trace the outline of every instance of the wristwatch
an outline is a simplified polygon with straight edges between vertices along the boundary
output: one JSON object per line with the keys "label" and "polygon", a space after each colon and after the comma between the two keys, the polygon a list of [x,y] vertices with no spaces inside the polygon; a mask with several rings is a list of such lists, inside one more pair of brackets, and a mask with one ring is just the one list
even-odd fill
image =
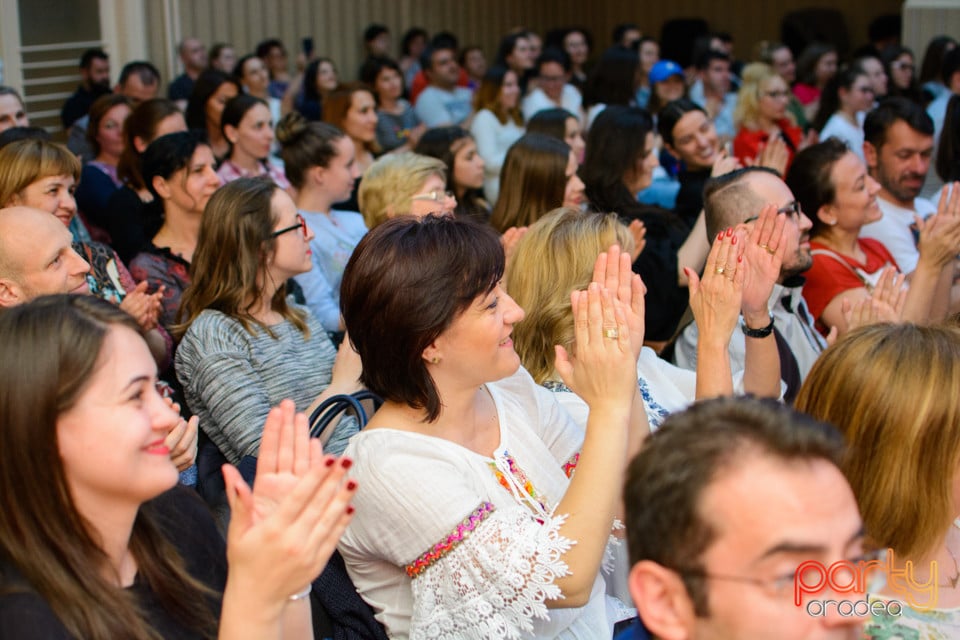
{"label": "wristwatch", "polygon": [[748,327],[742,316],[740,318],[740,327],[745,336],[752,338],[766,338],[773,332],[774,324],[774,319],[773,314],[768,312],[769,314],[769,323],[765,328],[755,329]]}

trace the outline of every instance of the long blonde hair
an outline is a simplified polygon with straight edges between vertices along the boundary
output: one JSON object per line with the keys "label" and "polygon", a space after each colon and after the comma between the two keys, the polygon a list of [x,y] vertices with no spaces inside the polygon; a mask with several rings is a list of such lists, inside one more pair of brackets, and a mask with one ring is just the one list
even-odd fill
{"label": "long blonde hair", "polygon": [[[771,79],[780,77],[770,65],[760,62],[745,65],[742,73],[740,89],[737,98],[737,104],[734,110],[734,120],[737,125],[751,126],[756,125],[759,113],[759,104],[764,87]],[[785,115],[791,124],[795,124],[792,114],[788,110]]]}
{"label": "long blonde hair", "polygon": [[813,366],[796,399],[796,408],[819,420],[832,423],[842,431],[849,446],[842,467],[857,498],[870,542],[879,548],[892,548],[906,559],[919,557],[933,549],[956,518],[954,485],[960,462],[960,407],[954,395],[960,384],[960,332],[957,328],[880,324],[853,331],[824,352]]}
{"label": "long blonde hair", "polygon": [[584,289],[591,281],[594,263],[598,255],[616,243],[626,252],[635,248],[632,236],[615,214],[585,214],[577,209],[562,207],[550,212],[533,224],[520,241],[506,273],[506,290],[526,312],[525,319],[514,327],[513,335],[514,345],[523,365],[540,384],[554,373],[554,345],[560,345],[568,349],[574,345],[574,329],[570,295],[573,290]]}

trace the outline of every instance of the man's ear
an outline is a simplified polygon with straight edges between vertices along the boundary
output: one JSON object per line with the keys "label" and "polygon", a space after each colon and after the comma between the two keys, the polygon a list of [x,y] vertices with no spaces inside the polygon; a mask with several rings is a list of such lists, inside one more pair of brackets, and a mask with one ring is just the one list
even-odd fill
{"label": "man's ear", "polygon": [[25,302],[21,288],[13,280],[6,278],[0,278],[0,307],[7,308],[16,306]]}
{"label": "man's ear", "polygon": [[657,640],[687,640],[693,636],[693,630],[696,618],[693,605],[680,577],[674,572],[652,561],[642,560],[633,566],[629,575],[628,584],[632,599],[638,610],[638,614],[644,625]]}
{"label": "man's ear", "polygon": [[870,142],[864,140],[862,147],[864,158],[868,168],[872,174],[876,169],[878,164],[878,149]]}

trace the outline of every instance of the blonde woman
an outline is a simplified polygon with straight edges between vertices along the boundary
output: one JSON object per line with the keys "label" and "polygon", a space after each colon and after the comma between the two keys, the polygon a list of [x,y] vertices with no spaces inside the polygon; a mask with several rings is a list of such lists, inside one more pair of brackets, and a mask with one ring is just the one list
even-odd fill
{"label": "blonde woman", "polygon": [[[551,212],[534,224],[520,241],[506,274],[507,289],[521,307],[527,310],[524,322],[517,325],[513,331],[514,344],[524,366],[538,383],[560,393],[559,398],[575,418],[586,418],[586,404],[562,385],[556,369],[554,343],[575,352],[573,316],[569,292],[585,286],[602,270],[615,282],[634,287],[641,310],[644,288],[638,275],[630,279],[629,255],[634,245],[633,235],[615,214],[582,214],[578,209],[560,208]],[[700,331],[704,360],[698,359],[697,373],[676,367],[663,360],[649,347],[638,348],[638,393],[651,428],[656,428],[669,413],[683,409],[698,398],[732,394],[734,388],[760,395],[779,396],[779,384],[769,384],[779,378],[778,369],[767,370],[756,365],[763,362],[761,352],[775,346],[772,340],[748,340],[748,350],[755,350],[746,367],[755,369],[732,381],[727,345],[739,314],[742,288],[735,277],[708,268],[701,282],[691,283],[691,306]],[[743,274],[744,263],[736,261],[745,238],[733,235],[732,231],[716,241],[707,264],[737,265],[732,274]],[[756,230],[772,237],[784,220],[773,222],[768,215]],[[609,259],[603,263],[596,261],[600,254]],[[621,261],[625,266],[624,276],[620,278]]]}
{"label": "blonde woman", "polygon": [[784,176],[795,155],[804,145],[802,130],[797,125],[788,109],[791,93],[783,77],[776,73],[772,67],[763,63],[751,63],[744,68],[734,117],[738,130],[733,142],[733,155],[744,164],[760,164],[771,166],[764,161],[774,154],[780,156],[775,168]]}
{"label": "blonde woman", "polygon": [[[796,408],[840,428],[849,446],[842,467],[855,495],[862,514],[866,538],[854,541],[855,548],[889,550],[887,560],[894,571],[910,571],[911,579],[887,584],[869,596],[870,602],[900,601],[902,616],[883,615],[884,607],[872,607],[864,637],[882,637],[893,628],[895,637],[955,638],[960,632],[960,491],[957,481],[960,464],[960,408],[953,394],[960,384],[960,331],[951,327],[924,327],[911,324],[875,324],[849,333],[822,354],[811,370],[796,400]],[[926,585],[922,592],[915,586]]]}
{"label": "blonde woman", "polygon": [[360,208],[367,226],[371,230],[390,219],[402,215],[411,215],[422,217],[430,213],[449,214],[457,207],[457,201],[454,195],[446,191],[446,166],[442,160],[410,152],[403,152],[382,156],[366,171],[361,182],[358,197]]}

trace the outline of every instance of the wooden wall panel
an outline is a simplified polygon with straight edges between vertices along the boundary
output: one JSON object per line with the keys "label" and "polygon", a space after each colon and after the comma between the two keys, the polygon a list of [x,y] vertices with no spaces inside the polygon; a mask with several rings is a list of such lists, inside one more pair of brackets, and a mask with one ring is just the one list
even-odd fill
{"label": "wooden wall panel", "polygon": [[[638,2],[627,5],[619,0],[224,0],[146,0],[150,19],[162,18],[165,4],[179,11],[179,24],[169,35],[152,25],[147,25],[152,59],[164,62],[175,41],[187,35],[195,35],[208,45],[218,41],[231,42],[241,54],[252,49],[259,40],[273,35],[284,40],[293,59],[304,36],[313,36],[317,53],[334,58],[346,78],[354,75],[361,61],[361,35],[366,23],[380,21],[391,29],[396,47],[404,30],[416,24],[432,32],[443,29],[457,33],[462,44],[480,44],[492,60],[500,37],[511,28],[522,24],[542,32],[561,25],[582,24],[593,32],[598,51],[608,44],[613,25],[626,20],[637,22],[646,32],[658,37],[663,21],[678,17],[704,17],[714,29],[728,31],[735,36],[738,57],[749,58],[754,43],[762,39],[778,39],[780,19],[789,11],[810,6],[810,0],[722,0],[675,0],[671,2]],[[868,21],[882,13],[900,13],[902,0],[846,0],[832,5],[844,13],[853,47],[865,42]],[[168,68],[162,69],[168,78],[180,71]]]}

